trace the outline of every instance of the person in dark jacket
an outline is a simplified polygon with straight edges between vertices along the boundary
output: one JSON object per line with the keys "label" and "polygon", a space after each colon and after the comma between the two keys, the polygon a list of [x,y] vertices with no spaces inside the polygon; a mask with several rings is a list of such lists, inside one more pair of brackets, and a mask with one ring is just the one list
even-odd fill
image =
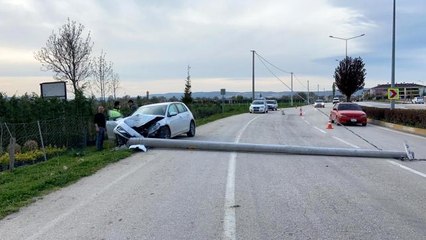
{"label": "person in dark jacket", "polygon": [[98,151],[104,150],[103,149],[103,145],[106,127],[106,118],[104,114],[104,107],[100,105],[101,106],[98,106],[97,112],[94,117],[94,122],[96,130],[96,147]]}
{"label": "person in dark jacket", "polygon": [[134,103],[135,102],[131,99],[128,100],[128,104],[130,111],[129,116],[133,114],[138,108],[138,106]]}

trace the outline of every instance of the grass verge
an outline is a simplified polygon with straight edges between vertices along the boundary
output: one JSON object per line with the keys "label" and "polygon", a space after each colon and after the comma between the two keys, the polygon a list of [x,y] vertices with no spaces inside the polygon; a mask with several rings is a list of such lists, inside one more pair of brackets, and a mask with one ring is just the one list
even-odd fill
{"label": "grass verge", "polygon": [[131,151],[127,150],[114,151],[106,150],[97,153],[93,148],[89,148],[83,152],[70,151],[67,154],[53,158],[47,161],[36,164],[17,168],[13,171],[0,172],[0,220],[8,215],[33,202],[38,197],[78,181],[80,178],[91,175],[100,169],[111,163],[116,162],[131,155]]}

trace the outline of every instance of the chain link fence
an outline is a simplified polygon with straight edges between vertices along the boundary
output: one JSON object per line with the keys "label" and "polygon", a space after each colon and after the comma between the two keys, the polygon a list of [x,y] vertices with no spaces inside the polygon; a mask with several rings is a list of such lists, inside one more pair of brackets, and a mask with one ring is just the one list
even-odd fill
{"label": "chain link fence", "polygon": [[[57,149],[62,149],[62,153],[64,149],[75,148],[84,148],[89,144],[93,144],[95,136],[93,127],[93,123],[86,118],[70,117],[67,118],[63,117],[62,118],[24,123],[0,123],[0,171],[22,165],[34,163],[35,161],[46,160],[50,157],[58,154],[51,154],[61,152]],[[13,153],[10,150],[10,143],[16,141]],[[12,162],[9,154],[15,153],[16,161]],[[36,158],[31,160],[28,158]]]}

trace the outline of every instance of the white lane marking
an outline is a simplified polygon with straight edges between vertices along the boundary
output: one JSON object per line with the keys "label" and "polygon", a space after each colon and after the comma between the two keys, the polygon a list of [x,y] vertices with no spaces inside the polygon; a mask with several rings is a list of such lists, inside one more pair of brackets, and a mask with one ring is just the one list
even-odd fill
{"label": "white lane marking", "polygon": [[235,206],[234,208],[235,202],[235,177],[236,155],[238,155],[234,152],[232,152],[229,160],[228,171],[226,188],[225,203],[224,226],[224,238],[222,239],[229,240],[236,240],[236,227]]}
{"label": "white lane marking", "polygon": [[403,165],[390,160],[388,160],[388,162],[396,166],[398,166],[406,170],[418,175],[423,177],[426,178],[426,174],[420,172],[410,168]]}
{"label": "white lane marking", "polygon": [[307,120],[303,119],[306,124],[310,125],[310,124]]}
{"label": "white lane marking", "polygon": [[340,138],[333,136],[333,138],[337,140],[350,146],[356,148],[361,148],[359,146],[352,144]]}
{"label": "white lane marking", "polygon": [[323,133],[326,134],[327,132],[315,126],[314,128]]}
{"label": "white lane marking", "polygon": [[391,132],[400,134],[412,137],[418,138],[423,140],[426,139],[426,137],[421,136],[409,133],[399,131],[391,129],[384,127],[378,126],[371,124],[369,125],[372,126],[376,128],[379,128],[383,130],[389,131]]}
{"label": "white lane marking", "polygon": [[[230,156],[228,167],[227,181],[226,185],[225,204],[224,208],[225,208],[224,218],[223,235],[223,239],[228,240],[236,240],[236,228],[235,205],[235,177],[236,161],[237,153],[233,152]],[[250,123],[259,117],[256,117],[248,122],[238,133],[235,140],[235,143],[238,143],[243,133]]]}
{"label": "white lane marking", "polygon": [[123,175],[112,182],[106,185],[99,191],[95,192],[94,191],[92,195],[88,196],[82,201],[78,204],[73,207],[70,208],[65,212],[49,222],[41,228],[40,228],[38,232],[35,233],[31,236],[25,239],[29,240],[41,238],[39,237],[44,234],[67,217],[72,214],[76,211],[93,202],[95,198],[102,194],[112,187],[114,185],[133,174],[137,171],[139,170],[152,160],[148,160],[148,161],[141,163],[140,165]]}

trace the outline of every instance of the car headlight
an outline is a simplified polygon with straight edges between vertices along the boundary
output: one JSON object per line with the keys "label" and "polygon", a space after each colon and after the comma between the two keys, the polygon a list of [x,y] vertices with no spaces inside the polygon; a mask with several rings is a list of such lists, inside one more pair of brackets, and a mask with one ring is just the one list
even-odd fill
{"label": "car headlight", "polygon": [[127,132],[126,130],[119,126],[117,126],[116,129],[117,132],[124,134],[128,133]]}

